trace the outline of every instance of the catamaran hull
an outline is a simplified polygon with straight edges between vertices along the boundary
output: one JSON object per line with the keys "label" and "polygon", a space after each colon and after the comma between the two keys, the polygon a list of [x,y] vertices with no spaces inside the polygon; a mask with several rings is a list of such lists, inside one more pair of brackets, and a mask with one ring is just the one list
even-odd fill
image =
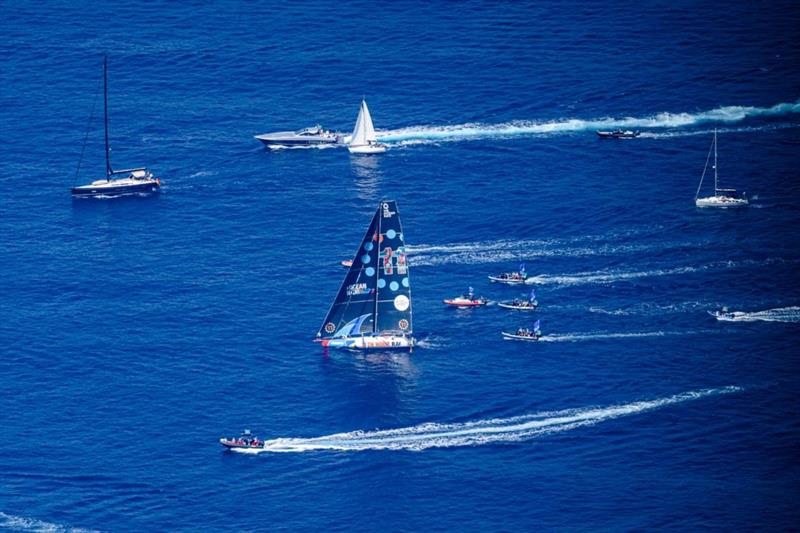
{"label": "catamaran hull", "polygon": [[408,351],[412,349],[414,345],[414,339],[409,337],[399,336],[382,336],[367,336],[324,339],[321,342],[324,347],[340,349],[355,350],[404,350]]}
{"label": "catamaran hull", "polygon": [[159,183],[153,181],[134,185],[112,186],[95,186],[89,185],[72,188],[71,193],[73,197],[95,197],[118,196],[141,194],[150,194],[158,192],[161,189]]}

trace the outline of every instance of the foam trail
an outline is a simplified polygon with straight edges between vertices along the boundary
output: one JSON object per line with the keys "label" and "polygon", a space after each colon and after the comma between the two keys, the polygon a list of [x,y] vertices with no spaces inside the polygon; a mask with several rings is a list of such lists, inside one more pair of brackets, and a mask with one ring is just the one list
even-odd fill
{"label": "foam trail", "polygon": [[800,113],[800,101],[789,103],[781,103],[768,107],[738,106],[725,106],[695,113],[673,113],[665,112],[643,117],[605,118],[588,120],[578,119],[567,119],[541,122],[533,121],[515,121],[497,124],[467,123],[458,125],[440,126],[415,126],[377,132],[378,140],[385,142],[414,144],[423,141],[443,142],[496,137],[508,137],[555,134],[566,134],[584,131],[621,128],[626,129],[656,129],[688,127],[706,123],[735,123],[751,118],[787,115]]}
{"label": "foam trail", "polygon": [[785,260],[778,258],[759,260],[723,261],[697,266],[689,266],[639,271],[621,271],[611,270],[559,275],[549,275],[545,274],[528,277],[525,282],[530,285],[545,285],[568,286],[595,284],[606,284],[621,281],[625,281],[655,277],[685,274],[730,268],[736,268],[771,264]]}
{"label": "foam trail", "polygon": [[[772,131],[786,129],[794,129],[800,127],[800,124],[790,123],[784,123],[780,124],[775,124],[755,126],[746,126],[722,128],[715,128],[719,134],[734,133],[742,133],[768,131]],[[640,137],[657,139],[662,138],[670,138],[700,136],[709,136],[713,135],[714,129],[697,129],[693,130],[685,130],[662,132],[642,132]]]}
{"label": "foam trail", "polygon": [[674,336],[693,335],[701,333],[716,333],[715,329],[707,331],[665,331],[643,332],[613,333],[598,332],[596,333],[572,333],[544,335],[538,339],[543,342],[578,342],[608,339],[643,338]]}
{"label": "foam trail", "polygon": [[80,528],[75,528],[47,522],[32,518],[21,517],[0,512],[0,529],[6,529],[14,531],[21,531],[43,533],[91,533],[94,531]]}
{"label": "foam trail", "polygon": [[772,322],[795,323],[800,323],[800,307],[796,306],[778,308],[748,313],[746,312],[733,312],[734,317],[717,317],[719,321],[742,322],[750,322],[761,321]]}
{"label": "foam trail", "polygon": [[448,424],[428,423],[410,427],[386,430],[356,431],[313,438],[277,438],[265,442],[264,448],[243,451],[247,453],[293,453],[324,450],[351,451],[378,450],[405,450],[418,451],[430,448],[441,448],[525,441],[541,436],[570,430],[625,416],[633,415],[692,400],[740,391],[740,387],[729,386],[682,393],[663,398],[604,407],[592,407],[551,412],[543,412],[508,418],[488,419],[469,422]]}
{"label": "foam trail", "polygon": [[[410,245],[405,248],[414,266],[435,266],[447,264],[476,264],[506,262],[513,262],[540,257],[566,257],[607,256],[658,251],[679,247],[699,247],[706,243],[684,242],[649,244],[630,244],[631,237],[643,231],[631,230],[624,233],[613,233],[604,235],[584,236],[561,239],[507,239],[441,244],[426,244]],[[608,242],[621,239],[626,241],[620,243]]]}

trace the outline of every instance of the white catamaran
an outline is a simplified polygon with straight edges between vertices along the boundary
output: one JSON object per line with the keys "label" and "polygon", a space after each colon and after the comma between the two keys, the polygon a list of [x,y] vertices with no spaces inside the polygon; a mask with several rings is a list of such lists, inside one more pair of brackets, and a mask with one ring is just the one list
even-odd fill
{"label": "white catamaran", "polygon": [[366,102],[362,99],[360,109],[354,130],[349,143],[348,149],[350,153],[357,154],[375,154],[385,152],[387,148],[385,144],[379,143],[376,136],[372,120]]}
{"label": "white catamaran", "polygon": [[[695,203],[697,207],[738,207],[747,206],[749,202],[745,192],[738,196],[736,189],[725,189],[719,188],[718,172],[717,167],[717,130],[714,128],[714,135],[702,176],[695,195]],[[713,149],[714,161],[713,165],[714,173],[714,195],[702,198],[699,197],[703,182],[711,155]]]}
{"label": "white catamaran", "polygon": [[352,264],[316,336],[316,341],[327,347],[357,350],[387,349],[410,350],[414,347],[409,270],[401,222],[396,202],[386,200],[381,202],[356,253]]}

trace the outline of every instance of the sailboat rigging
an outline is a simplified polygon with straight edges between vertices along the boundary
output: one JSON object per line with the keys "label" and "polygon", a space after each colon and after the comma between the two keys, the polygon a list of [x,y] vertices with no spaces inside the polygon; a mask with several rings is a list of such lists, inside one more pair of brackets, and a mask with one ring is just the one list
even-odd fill
{"label": "sailboat rigging", "polygon": [[360,108],[355,127],[348,146],[349,152],[355,154],[374,154],[386,152],[386,145],[378,142],[369,110],[365,101],[362,99]]}
{"label": "sailboat rigging", "polygon": [[[715,127],[712,142],[700,182],[697,189],[695,197],[695,203],[697,207],[736,207],[747,206],[749,202],[745,192],[738,196],[736,189],[726,188],[719,188],[719,182],[717,160],[717,131]],[[699,196],[707,170],[712,151],[713,149],[714,161],[713,165],[714,175],[714,195],[712,196],[701,198]]]}
{"label": "sailboat rigging", "polygon": [[[107,58],[104,56],[103,69],[104,124],[105,157],[106,163],[106,178],[94,181],[90,184],[73,187],[70,193],[75,197],[114,197],[135,194],[146,194],[159,192],[161,184],[160,179],[154,177],[152,173],[145,167],[116,170],[112,168],[110,158],[109,135]],[[121,175],[126,175],[120,178],[113,178]]]}
{"label": "sailboat rigging", "polygon": [[316,335],[316,340],[326,347],[360,350],[385,349],[411,350],[414,346],[409,267],[406,255],[404,237],[397,202],[385,199],[379,205],[355,255],[354,259],[326,316]]}

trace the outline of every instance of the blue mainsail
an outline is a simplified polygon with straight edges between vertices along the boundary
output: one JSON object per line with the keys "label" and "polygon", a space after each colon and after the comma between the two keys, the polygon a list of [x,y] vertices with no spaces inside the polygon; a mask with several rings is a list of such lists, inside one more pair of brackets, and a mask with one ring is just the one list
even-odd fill
{"label": "blue mainsail", "polygon": [[[397,334],[411,334],[413,330],[409,271],[401,222],[395,201],[382,201],[379,206],[357,251],[354,260],[324,321],[317,334],[318,338],[342,337],[364,333]],[[371,322],[370,331],[363,331],[363,323]]]}

